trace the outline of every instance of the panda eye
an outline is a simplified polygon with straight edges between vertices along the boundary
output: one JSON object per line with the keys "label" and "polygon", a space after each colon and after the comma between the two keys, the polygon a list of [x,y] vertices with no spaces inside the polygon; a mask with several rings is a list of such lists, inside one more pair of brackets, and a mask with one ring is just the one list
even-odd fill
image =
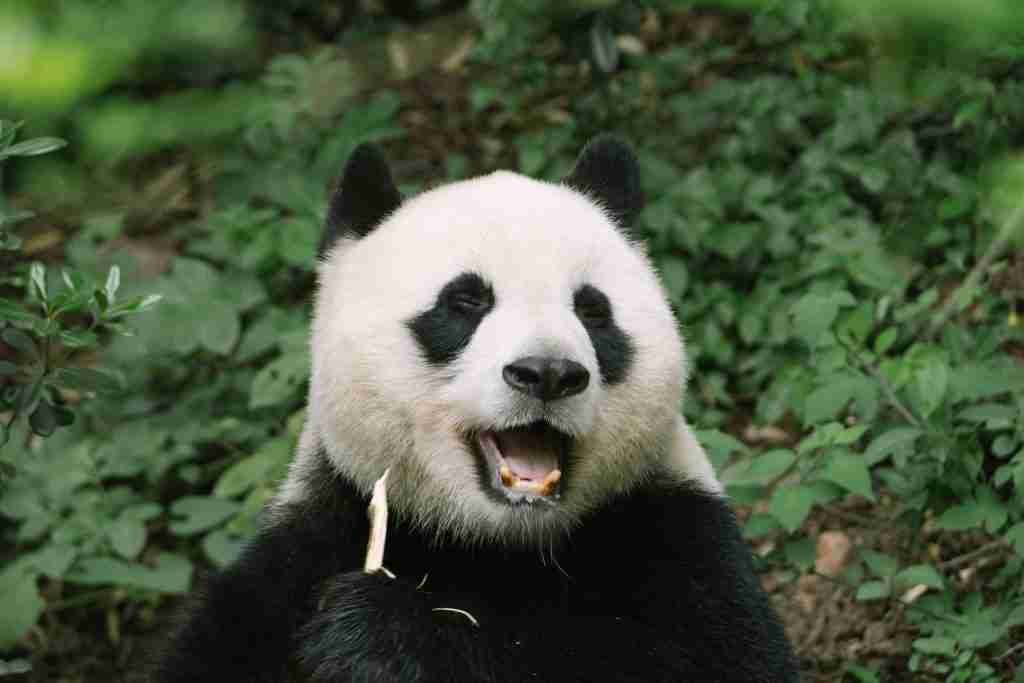
{"label": "panda eye", "polygon": [[607,324],[612,316],[608,306],[597,303],[589,303],[582,305],[577,305],[575,309],[576,314],[586,326],[599,326]]}
{"label": "panda eye", "polygon": [[574,297],[574,309],[577,316],[586,327],[600,327],[608,325],[611,321],[612,315],[610,303],[606,296],[597,289],[587,285],[580,289]]}
{"label": "panda eye", "polygon": [[491,302],[485,297],[479,295],[467,293],[458,293],[453,295],[450,301],[452,307],[464,313],[477,314],[485,313],[491,307]]}

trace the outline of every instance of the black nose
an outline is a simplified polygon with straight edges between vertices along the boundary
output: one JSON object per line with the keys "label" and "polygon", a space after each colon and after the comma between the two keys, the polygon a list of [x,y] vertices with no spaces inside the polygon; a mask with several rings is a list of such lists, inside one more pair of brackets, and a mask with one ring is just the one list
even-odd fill
{"label": "black nose", "polygon": [[503,368],[503,377],[506,383],[516,390],[544,401],[550,401],[576,395],[585,390],[589,383],[589,371],[579,363],[567,359],[530,356],[519,359]]}

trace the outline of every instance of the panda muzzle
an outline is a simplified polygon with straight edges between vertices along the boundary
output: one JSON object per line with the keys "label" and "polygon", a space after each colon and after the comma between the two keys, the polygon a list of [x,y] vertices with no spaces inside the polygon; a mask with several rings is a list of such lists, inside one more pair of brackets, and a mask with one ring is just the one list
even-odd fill
{"label": "panda muzzle", "polygon": [[477,440],[480,448],[489,465],[494,468],[503,488],[508,491],[532,497],[552,498],[556,496],[562,476],[562,458],[568,447],[569,438],[543,422],[506,430],[489,430],[478,433]]}

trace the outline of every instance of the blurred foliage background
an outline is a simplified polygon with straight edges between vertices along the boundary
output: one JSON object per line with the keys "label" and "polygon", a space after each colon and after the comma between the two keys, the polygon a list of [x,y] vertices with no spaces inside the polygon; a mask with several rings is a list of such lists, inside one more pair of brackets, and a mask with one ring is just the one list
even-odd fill
{"label": "blurred foliage background", "polygon": [[406,191],[503,167],[557,181],[590,135],[613,130],[636,143],[649,201],[640,226],[677,309],[695,367],[685,409],[738,505],[768,588],[798,648],[808,681],[1024,681],[1024,37],[1024,7],[1015,0],[458,1],[9,0],[0,9],[0,426],[0,678],[44,681],[138,680],[175,607],[201,573],[232,560],[285,471],[302,420],[314,254],[330,183],[354,145],[370,139],[384,144]]}

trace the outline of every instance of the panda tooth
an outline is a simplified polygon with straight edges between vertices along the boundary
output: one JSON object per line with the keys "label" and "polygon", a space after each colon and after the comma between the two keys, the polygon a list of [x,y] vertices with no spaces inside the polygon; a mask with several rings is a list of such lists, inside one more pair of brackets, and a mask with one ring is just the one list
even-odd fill
{"label": "panda tooth", "polygon": [[541,483],[538,490],[541,495],[545,496],[549,496],[553,494],[557,485],[561,478],[562,474],[560,470],[556,469],[550,472]]}
{"label": "panda tooth", "polygon": [[519,483],[519,479],[511,470],[507,464],[502,464],[500,467],[499,472],[502,483],[507,487],[511,487],[515,486]]}

